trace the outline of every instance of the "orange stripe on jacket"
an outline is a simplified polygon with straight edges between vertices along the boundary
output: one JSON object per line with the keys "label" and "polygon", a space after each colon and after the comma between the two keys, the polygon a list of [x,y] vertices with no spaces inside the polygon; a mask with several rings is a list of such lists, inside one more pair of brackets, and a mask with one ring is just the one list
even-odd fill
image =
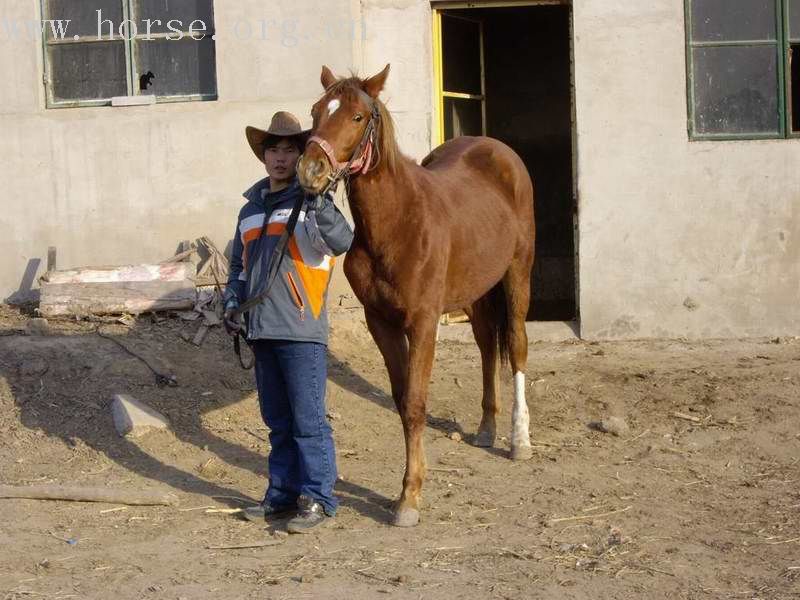
{"label": "orange stripe on jacket", "polygon": [[[243,264],[246,269],[247,264],[248,250],[248,243],[255,240],[260,236],[263,226],[262,226],[249,229],[242,234],[242,240],[244,248],[243,259]],[[267,227],[267,235],[280,235],[286,230],[286,224],[278,222],[279,223],[270,223]]]}
{"label": "orange stripe on jacket", "polygon": [[[325,293],[328,283],[331,271],[311,268],[304,262],[298,246],[293,235],[289,242],[289,250],[307,297],[309,301],[314,318],[319,318],[323,307]],[[331,270],[335,260],[331,258]]]}

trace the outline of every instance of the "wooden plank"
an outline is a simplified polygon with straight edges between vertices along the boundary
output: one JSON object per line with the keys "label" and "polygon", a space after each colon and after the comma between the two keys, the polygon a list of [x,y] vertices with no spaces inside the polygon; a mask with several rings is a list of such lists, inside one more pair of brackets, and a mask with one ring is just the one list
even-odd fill
{"label": "wooden plank", "polygon": [[196,346],[201,346],[206,338],[210,328],[206,325],[202,324],[198,330],[194,338],[192,343]]}
{"label": "wooden plank", "polygon": [[440,322],[443,325],[449,325],[453,324],[469,322],[469,318],[466,313],[462,310],[458,310],[442,315]]}
{"label": "wooden plank", "polygon": [[185,279],[178,281],[160,281],[101,283],[65,283],[61,284],[43,283],[41,287],[40,312],[45,317],[72,315],[103,314],[140,314],[145,312],[169,310],[187,310],[193,308],[196,302],[196,289],[192,281]]}
{"label": "wooden plank", "polygon": [[195,272],[195,267],[191,263],[179,262],[172,263],[80,268],[71,270],[49,272],[41,278],[41,283],[64,284],[108,283],[165,281],[178,282],[191,278]]}
{"label": "wooden plank", "polygon": [[83,502],[99,502],[142,506],[165,505],[177,505],[177,498],[171,493],[157,490],[125,489],[98,487],[85,487],[54,485],[40,485],[22,486],[0,485],[0,498],[9,498],[74,501]]}
{"label": "wooden plank", "polygon": [[48,248],[47,271],[50,272],[55,271],[57,267],[57,248],[52,246]]}

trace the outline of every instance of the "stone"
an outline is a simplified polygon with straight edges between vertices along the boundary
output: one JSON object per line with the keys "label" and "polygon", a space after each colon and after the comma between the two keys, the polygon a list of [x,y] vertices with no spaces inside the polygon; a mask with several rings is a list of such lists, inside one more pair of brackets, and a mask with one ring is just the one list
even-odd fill
{"label": "stone", "polygon": [[614,416],[602,419],[602,421],[589,423],[589,427],[592,429],[617,436],[627,435],[630,431],[628,426],[624,419]]}
{"label": "stone", "polygon": [[46,373],[49,369],[49,366],[45,360],[40,358],[33,358],[35,359],[26,360],[19,365],[19,374],[23,377],[40,377]]}
{"label": "stone", "polygon": [[166,417],[145,404],[128,395],[116,394],[112,403],[112,414],[115,427],[120,435],[125,437],[138,438],[154,430],[170,428]]}
{"label": "stone", "polygon": [[203,310],[202,313],[204,318],[204,322],[208,327],[216,326],[221,324],[221,320],[214,310]]}
{"label": "stone", "polygon": [[41,336],[48,335],[50,331],[49,325],[47,319],[41,318],[32,318],[27,322],[26,327],[27,334],[31,336]]}

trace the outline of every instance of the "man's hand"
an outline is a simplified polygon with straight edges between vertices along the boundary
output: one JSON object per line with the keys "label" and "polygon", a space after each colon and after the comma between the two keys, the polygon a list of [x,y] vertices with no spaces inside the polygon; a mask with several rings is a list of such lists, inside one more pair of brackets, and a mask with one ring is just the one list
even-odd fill
{"label": "man's hand", "polygon": [[242,328],[241,316],[235,312],[238,308],[238,303],[233,302],[229,302],[226,306],[224,311],[223,322],[226,332],[230,335],[234,337],[238,335]]}

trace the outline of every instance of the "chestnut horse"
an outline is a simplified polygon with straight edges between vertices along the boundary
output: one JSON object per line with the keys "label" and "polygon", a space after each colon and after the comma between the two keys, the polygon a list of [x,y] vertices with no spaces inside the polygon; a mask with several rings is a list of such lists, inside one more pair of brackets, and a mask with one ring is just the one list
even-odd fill
{"label": "chestnut horse", "polygon": [[487,137],[458,137],[438,147],[418,165],[400,153],[390,115],[379,97],[389,73],[389,65],[380,73],[367,79],[354,77],[338,80],[326,66],[322,70],[323,97],[313,105],[313,134],[298,165],[299,181],[308,192],[318,194],[343,177],[349,181],[348,197],[355,225],[355,237],[344,263],[344,272],[365,310],[366,323],[384,359],[389,374],[392,394],[403,424],[406,448],[406,470],[393,524],[409,527],[418,524],[420,495],[426,468],[422,436],[426,421],[426,405],[439,319],[444,313],[463,308],[469,316],[474,334],[480,349],[483,373],[482,417],[475,443],[480,447],[494,445],[498,410],[496,384],[497,358],[510,359],[515,389],[512,418],[511,459],[530,458],[529,415],[525,397],[525,370],[527,358],[526,314],[529,308],[531,271],[534,255],[533,186],[525,165],[516,153],[503,143]]}

